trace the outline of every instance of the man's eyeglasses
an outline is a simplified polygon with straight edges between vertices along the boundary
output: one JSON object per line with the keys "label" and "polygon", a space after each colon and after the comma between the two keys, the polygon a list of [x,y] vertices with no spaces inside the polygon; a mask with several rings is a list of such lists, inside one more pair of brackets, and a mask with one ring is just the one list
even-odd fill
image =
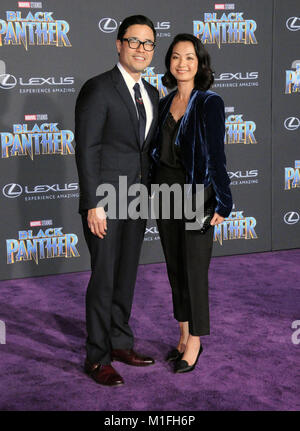
{"label": "man's eyeglasses", "polygon": [[136,38],[132,38],[123,38],[122,41],[127,41],[130,49],[136,49],[140,47],[140,45],[143,45],[144,50],[147,51],[153,51],[156,45],[155,43],[149,40],[147,40],[143,42]]}

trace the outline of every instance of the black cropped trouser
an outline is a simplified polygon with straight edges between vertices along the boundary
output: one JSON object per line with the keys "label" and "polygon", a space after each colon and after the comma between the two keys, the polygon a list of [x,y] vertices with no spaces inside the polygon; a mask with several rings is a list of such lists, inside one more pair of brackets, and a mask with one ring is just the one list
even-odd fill
{"label": "black cropped trouser", "polygon": [[[195,230],[185,230],[185,219],[174,219],[172,211],[172,199],[171,201],[171,216],[170,220],[158,218],[157,223],[166,262],[168,276],[172,291],[174,318],[180,322],[189,321],[189,334],[196,336],[207,335],[210,333],[209,310],[208,283],[208,271],[211,258],[213,243],[213,235],[214,229],[211,227],[204,235]],[[183,185],[185,181],[185,174],[183,170],[179,168],[171,168],[161,165],[156,172],[155,183],[160,184],[165,183],[169,185],[176,183]]]}

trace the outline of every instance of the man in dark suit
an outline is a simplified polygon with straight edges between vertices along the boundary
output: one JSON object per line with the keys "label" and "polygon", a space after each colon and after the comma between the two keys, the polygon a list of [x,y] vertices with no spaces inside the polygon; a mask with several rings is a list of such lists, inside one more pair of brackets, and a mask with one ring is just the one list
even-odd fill
{"label": "man in dark suit", "polygon": [[82,216],[84,234],[90,252],[92,272],[86,295],[86,307],[87,333],[85,371],[100,384],[114,386],[124,384],[123,379],[111,365],[112,360],[120,361],[130,365],[141,366],[153,364],[154,359],[139,354],[133,350],[133,335],[129,322],[140,252],[146,225],[146,219],[112,219],[106,216],[105,208],[97,206],[100,197],[96,195],[97,186],[108,182],[116,187],[118,197],[119,176],[126,176],[128,186],[138,183],[148,185],[150,159],[148,154],[151,138],[156,127],[159,96],[157,90],[141,78],[141,72],[150,65],[154,51],[156,34],[152,21],[140,14],[125,19],[120,26],[116,43],[119,59],[118,64],[111,70],[87,81],[83,86],[77,99],[75,118],[76,159],[80,188],[80,212]]}

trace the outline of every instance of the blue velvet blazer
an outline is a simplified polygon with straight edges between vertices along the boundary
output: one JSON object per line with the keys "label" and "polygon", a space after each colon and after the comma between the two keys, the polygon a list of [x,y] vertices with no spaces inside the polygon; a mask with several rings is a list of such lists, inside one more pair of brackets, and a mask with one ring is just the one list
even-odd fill
{"label": "blue velvet blazer", "polygon": [[[226,168],[226,160],[224,148],[225,120],[224,107],[224,103],[221,97],[212,91],[204,91],[193,89],[189,101],[186,111],[182,119],[175,142],[180,148],[182,156],[182,162],[185,168],[187,176],[186,180],[186,184],[191,184],[194,190],[196,184],[204,184],[205,188],[212,184],[216,195],[217,204],[215,211],[221,216],[226,217],[230,214],[232,207],[232,197],[229,185],[230,183]],[[161,130],[169,111],[173,98],[176,93],[176,89],[160,100],[159,107],[159,120],[157,131],[153,141],[150,153],[156,165],[159,165],[160,155]]]}

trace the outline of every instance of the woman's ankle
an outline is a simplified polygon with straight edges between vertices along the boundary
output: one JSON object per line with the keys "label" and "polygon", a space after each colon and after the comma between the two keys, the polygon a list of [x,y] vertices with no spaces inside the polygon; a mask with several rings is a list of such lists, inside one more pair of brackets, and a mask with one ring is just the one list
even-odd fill
{"label": "woman's ankle", "polygon": [[177,346],[177,350],[181,353],[183,353],[185,351],[186,347],[186,343],[185,343],[181,341],[179,341]]}
{"label": "woman's ankle", "polygon": [[183,352],[185,350],[187,342],[188,342],[189,334],[189,329],[188,322],[179,322],[180,336],[180,337],[177,348],[180,352]]}
{"label": "woman's ankle", "polygon": [[189,348],[191,348],[200,347],[201,343],[200,337],[199,336],[195,336],[189,335],[189,336],[186,342],[186,346]]}

